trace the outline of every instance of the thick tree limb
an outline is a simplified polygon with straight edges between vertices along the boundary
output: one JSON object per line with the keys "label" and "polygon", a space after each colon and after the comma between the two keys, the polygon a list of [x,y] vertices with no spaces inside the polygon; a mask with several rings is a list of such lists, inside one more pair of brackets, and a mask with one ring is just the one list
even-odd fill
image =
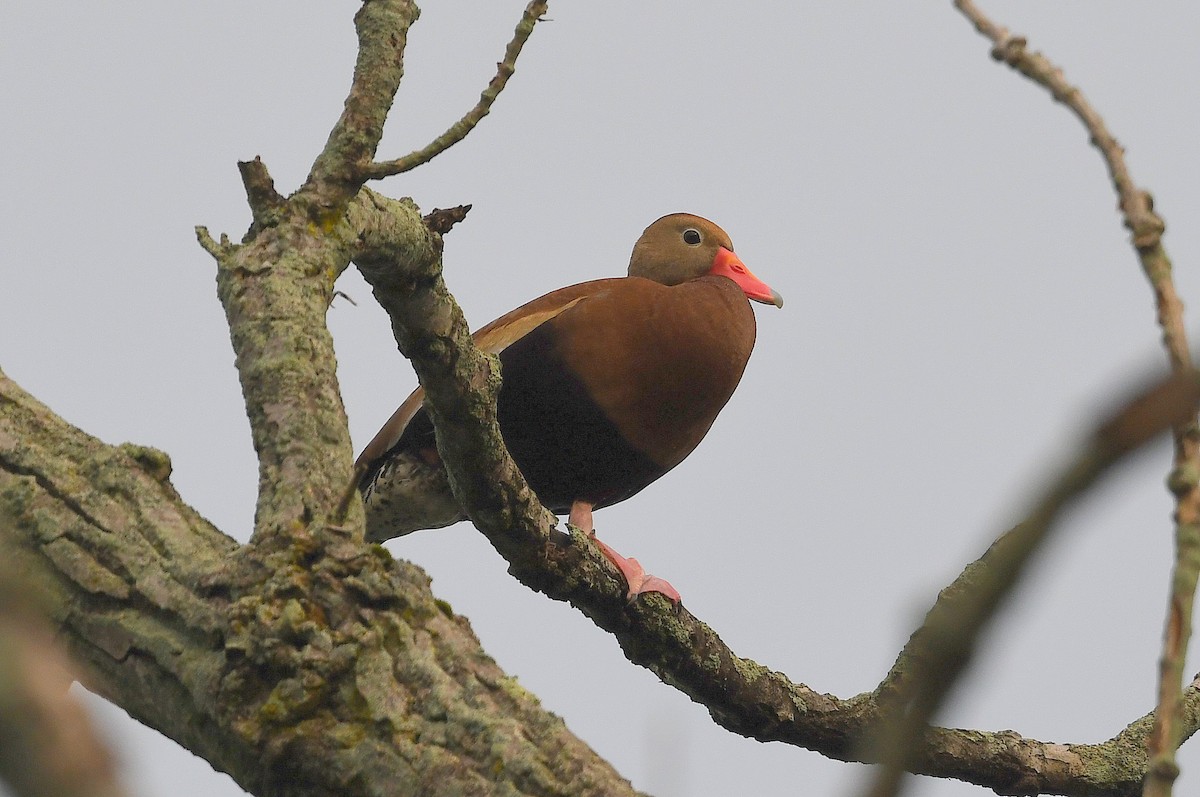
{"label": "thick tree limb", "polygon": [[111,447],[69,426],[0,373],[0,541],[11,563],[43,586],[51,614],[87,686],[233,776],[248,792],[273,795],[398,794],[633,795],[631,787],[487,657],[465,621],[433,598],[424,573],[340,532],[298,530],[288,546],[238,546],[184,504],[167,481],[171,465],[163,453],[135,446]]}

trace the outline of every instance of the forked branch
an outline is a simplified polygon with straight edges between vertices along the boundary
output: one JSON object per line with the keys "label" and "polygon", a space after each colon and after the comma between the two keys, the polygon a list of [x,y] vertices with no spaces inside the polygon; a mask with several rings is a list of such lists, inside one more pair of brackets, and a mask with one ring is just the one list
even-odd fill
{"label": "forked branch", "polygon": [[497,65],[497,72],[481,95],[476,105],[446,131],[424,147],[400,158],[369,164],[365,174],[371,179],[379,179],[409,171],[427,162],[466,137],[488,113],[515,70],[516,61],[535,26],[546,12],[548,5],[547,0],[530,0],[501,61]]}

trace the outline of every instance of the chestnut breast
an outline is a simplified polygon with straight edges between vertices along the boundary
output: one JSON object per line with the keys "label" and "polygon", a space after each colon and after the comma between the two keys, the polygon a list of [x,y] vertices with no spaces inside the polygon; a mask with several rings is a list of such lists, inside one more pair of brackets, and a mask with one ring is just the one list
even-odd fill
{"label": "chestnut breast", "polygon": [[[498,421],[508,449],[540,500],[554,512],[565,513],[577,499],[603,507],[627,499],[672,469],[699,444],[736,387],[752,350],[755,334],[754,314],[740,288],[724,277],[706,277],[671,287],[638,277],[596,280],[556,291],[502,317],[477,333],[480,344],[505,337],[504,330],[525,326],[521,320],[545,314],[551,316],[506,345],[500,353],[503,380],[498,399]],[[436,457],[434,432],[428,412],[418,406],[387,454],[414,450]],[[552,308],[567,308],[553,315]]]}
{"label": "chestnut breast", "polygon": [[585,300],[547,324],[563,362],[584,387],[588,396],[628,443],[665,470],[675,466],[696,447],[736,388],[755,342],[754,314],[741,289],[724,277],[704,277],[669,287],[647,279],[628,277]]}

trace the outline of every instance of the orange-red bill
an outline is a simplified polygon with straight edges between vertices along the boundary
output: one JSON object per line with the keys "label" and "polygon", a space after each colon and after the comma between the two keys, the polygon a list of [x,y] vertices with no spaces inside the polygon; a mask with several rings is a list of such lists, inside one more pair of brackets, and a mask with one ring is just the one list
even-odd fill
{"label": "orange-red bill", "polygon": [[733,280],[744,292],[749,299],[760,302],[772,304],[780,308],[784,305],[782,296],[753,274],[737,255],[728,249],[720,246],[709,273],[711,274],[725,276]]}

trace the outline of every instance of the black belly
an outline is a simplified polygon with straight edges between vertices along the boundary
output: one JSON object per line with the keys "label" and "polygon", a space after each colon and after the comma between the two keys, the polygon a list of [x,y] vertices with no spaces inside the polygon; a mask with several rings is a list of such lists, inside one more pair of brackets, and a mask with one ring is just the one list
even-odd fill
{"label": "black belly", "polygon": [[[498,397],[499,426],[510,453],[541,502],[557,514],[567,513],[575,500],[585,500],[601,508],[629,498],[667,471],[625,440],[557,354],[547,325],[541,326],[508,347],[501,354],[503,383]],[[431,419],[423,408],[412,419],[392,451],[432,448],[435,444]]]}

